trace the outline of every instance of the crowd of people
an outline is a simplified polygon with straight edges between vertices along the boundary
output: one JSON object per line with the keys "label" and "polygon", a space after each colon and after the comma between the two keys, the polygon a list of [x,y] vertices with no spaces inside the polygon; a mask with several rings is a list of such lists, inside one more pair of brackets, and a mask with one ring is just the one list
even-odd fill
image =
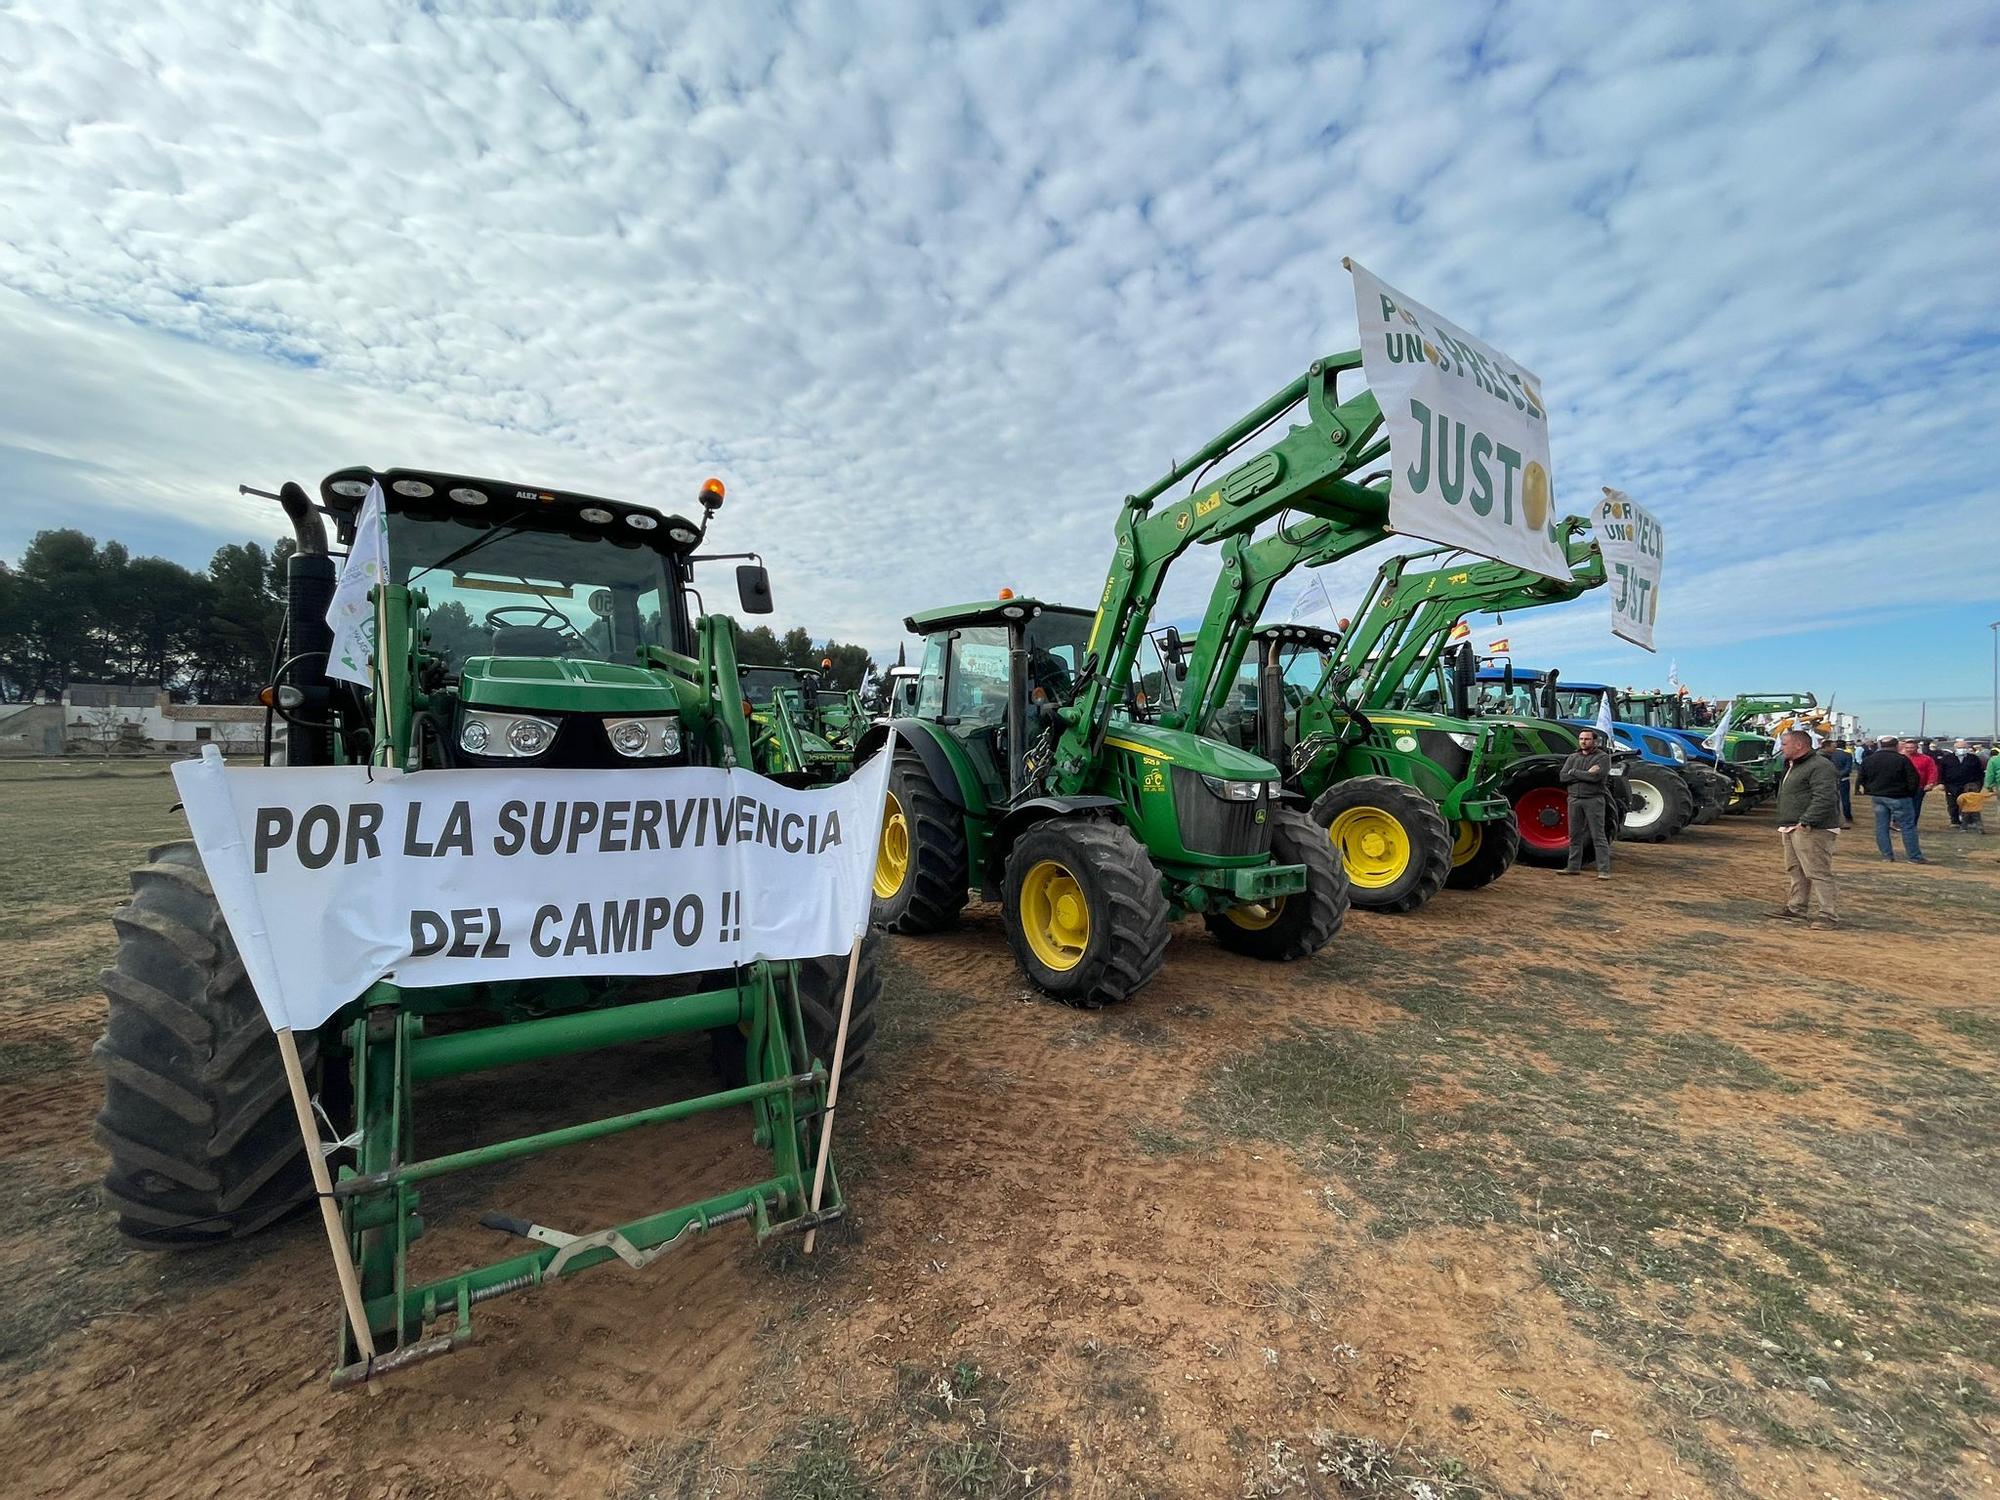
{"label": "crowd of people", "polygon": [[1926,864],[1918,830],[1925,797],[1934,790],[1942,793],[1952,829],[1983,835],[1983,808],[2000,796],[2000,751],[1978,749],[1962,738],[1952,742],[1883,736],[1858,759],[1845,740],[1818,741],[1804,730],[1790,730],[1780,737],[1786,767],[1779,786],[1777,813],[1788,881],[1787,904],[1772,915],[1828,928],[1840,924],[1831,854],[1840,829],[1853,826],[1853,783],[1874,802],[1876,843],[1883,861],[1895,862],[1892,831],[1899,836],[1907,862]]}

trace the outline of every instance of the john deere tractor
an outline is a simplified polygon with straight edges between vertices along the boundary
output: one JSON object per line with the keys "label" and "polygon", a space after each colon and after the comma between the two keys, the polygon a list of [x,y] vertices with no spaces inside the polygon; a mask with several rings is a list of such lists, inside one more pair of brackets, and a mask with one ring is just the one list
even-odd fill
{"label": "john deere tractor", "polygon": [[1446,885],[1473,889],[1497,879],[1513,862],[1518,845],[1510,804],[1498,792],[1488,762],[1493,731],[1472,721],[1438,713],[1368,714],[1343,702],[1333,683],[1351,680],[1353,659],[1339,631],[1297,623],[1257,624],[1276,584],[1295,569],[1323,566],[1390,536],[1379,522],[1308,518],[1281,526],[1264,539],[1230,538],[1210,603],[1191,646],[1171,627],[1157,635],[1164,664],[1155,690],[1161,722],[1194,728],[1255,751],[1279,766],[1341,853],[1354,905],[1391,912],[1415,911]]}
{"label": "john deere tractor", "polygon": [[803,668],[743,665],[739,668],[743,705],[751,727],[758,769],[786,784],[811,785],[845,778],[853,768],[852,737],[866,722],[854,694],[825,687],[821,672]]}
{"label": "john deere tractor", "polygon": [[[1018,963],[1044,991],[1089,1006],[1127,998],[1159,970],[1173,917],[1198,912],[1221,945],[1267,960],[1301,959],[1332,939],[1349,901],[1336,850],[1269,760],[1186,727],[1147,721],[1156,706],[1141,701],[1138,661],[1169,567],[1196,545],[1228,542],[1288,513],[1379,533],[1387,520],[1384,492],[1354,480],[1388,455],[1378,404],[1361,383],[1358,351],[1323,360],[1122,506],[1113,561],[1094,611],[1007,597],[925,612],[905,621],[925,642],[916,704],[863,739],[861,755],[893,731],[898,742],[877,877],[877,919],[897,932],[933,932],[952,924],[973,889],[1000,901]],[[1258,452],[1241,452],[1266,429],[1302,406],[1304,421]],[[1337,385],[1344,377],[1356,387],[1343,401]]]}
{"label": "john deere tractor", "polygon": [[[1468,612],[1524,609],[1572,600],[1604,583],[1604,569],[1597,545],[1586,537],[1587,519],[1571,516],[1558,523],[1557,533],[1572,572],[1567,579],[1548,578],[1504,562],[1456,557],[1447,548],[1390,558],[1381,566],[1340,646],[1333,670],[1316,693],[1393,730],[1399,716],[1420,746],[1429,715],[1467,722],[1480,731],[1479,765],[1513,815],[1520,859],[1543,864],[1562,861],[1567,851],[1566,796],[1559,777],[1562,759],[1577,748],[1576,734],[1530,705],[1497,705],[1477,692],[1478,661],[1462,621]],[[1611,793],[1621,813],[1627,805],[1623,774],[1631,757],[1622,755],[1615,763]]]}
{"label": "john deere tractor", "polygon": [[[844,956],[682,978],[596,977],[415,989],[378,981],[298,1043],[338,1150],[335,1195],[358,1268],[375,1360],[362,1359],[355,1328],[342,1324],[335,1380],[351,1382],[454,1347],[471,1336],[473,1304],[617,1257],[638,1261],[724,1224],[746,1223],[759,1238],[810,1227],[842,1212],[837,1174],[817,1215],[809,1211],[814,1145],[845,967]],[[328,476],[316,500],[289,482],[277,496],[294,526],[284,647],[265,701],[286,721],[289,764],[512,770],[756,765],[752,726],[742,710],[733,621],[691,613],[690,572],[723,488],[705,485],[699,523],[646,506],[524,484],[419,469],[352,469]],[[155,848],[114,920],[121,943],[105,979],[109,1025],[95,1052],[107,1079],[96,1135],[111,1157],[104,1189],[125,1235],[150,1248],[216,1245],[256,1231],[311,1196],[302,1143],[271,1030],[248,983],[195,846],[184,841]],[[723,1109],[743,1110],[765,1161],[749,1180],[581,1237],[498,1212],[483,1220],[500,1234],[528,1236],[493,1264],[423,1282],[410,1274],[410,1248],[426,1230],[421,1201],[429,1179],[647,1125]],[[430,1157],[421,1151],[417,1109],[434,1081],[672,1034],[709,1034],[726,1087],[632,1112]],[[349,546],[364,498],[378,482],[386,501],[390,580],[372,590],[380,630],[370,687],[329,678],[327,609],[336,580],[324,519]],[[864,951],[847,1053],[850,1066],[868,1053],[878,983]],[[758,563],[736,569],[743,608],[769,611],[768,579]]]}

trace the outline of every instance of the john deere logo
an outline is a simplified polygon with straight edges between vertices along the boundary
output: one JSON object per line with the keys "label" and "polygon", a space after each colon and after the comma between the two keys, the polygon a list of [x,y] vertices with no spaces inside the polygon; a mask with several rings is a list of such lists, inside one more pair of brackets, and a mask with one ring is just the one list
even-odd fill
{"label": "john deere logo", "polygon": [[1406,753],[1416,751],[1418,742],[1413,735],[1404,734],[1398,736],[1394,742],[1396,750]]}
{"label": "john deere logo", "polygon": [[1179,530],[1186,531],[1190,525],[1191,517],[1188,511],[1184,510],[1178,515],[1176,523]]}

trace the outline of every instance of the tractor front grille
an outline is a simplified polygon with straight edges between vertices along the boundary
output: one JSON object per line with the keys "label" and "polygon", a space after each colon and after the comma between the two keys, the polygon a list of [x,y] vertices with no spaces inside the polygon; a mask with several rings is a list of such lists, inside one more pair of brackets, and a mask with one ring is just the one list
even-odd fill
{"label": "tractor front grille", "polygon": [[1416,736],[1421,752],[1439,766],[1449,784],[1455,784],[1463,778],[1470,764],[1471,751],[1458,744],[1448,732],[1432,728],[1418,729]]}
{"label": "tractor front grille", "polygon": [[1198,773],[1176,766],[1173,771],[1173,787],[1183,846],[1191,853],[1227,857],[1268,854],[1270,843],[1268,785],[1256,801],[1229,801],[1212,792]]}

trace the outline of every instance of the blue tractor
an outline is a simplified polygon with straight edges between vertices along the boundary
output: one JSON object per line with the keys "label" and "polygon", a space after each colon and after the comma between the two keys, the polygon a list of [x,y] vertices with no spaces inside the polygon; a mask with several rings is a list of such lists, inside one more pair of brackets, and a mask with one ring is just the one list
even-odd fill
{"label": "blue tractor", "polygon": [[[1622,839],[1658,843],[1676,836],[1684,827],[1712,822],[1727,808],[1731,782],[1713,769],[1713,756],[1689,744],[1684,736],[1648,725],[1613,719],[1614,748],[1636,756],[1628,772],[1629,799],[1620,832]],[[1542,671],[1505,665],[1482,668],[1478,675],[1481,694],[1503,702],[1532,705],[1531,710],[1576,730],[1596,726],[1603,696],[1609,693],[1617,713],[1617,691],[1604,684],[1568,681],[1555,670]]]}

